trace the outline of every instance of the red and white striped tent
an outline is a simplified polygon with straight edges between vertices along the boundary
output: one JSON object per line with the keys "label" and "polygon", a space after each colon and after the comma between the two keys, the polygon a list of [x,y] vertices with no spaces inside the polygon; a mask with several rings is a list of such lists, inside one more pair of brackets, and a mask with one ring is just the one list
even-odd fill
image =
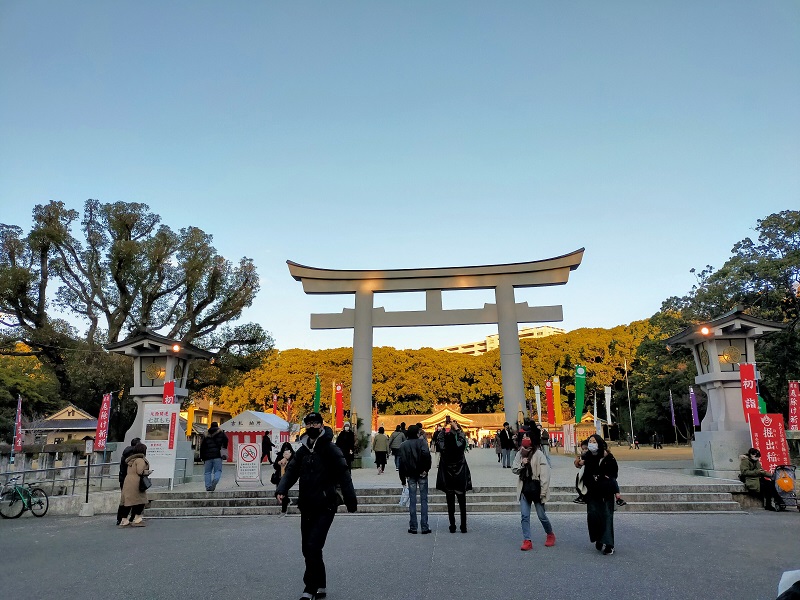
{"label": "red and white striped tent", "polygon": [[228,439],[228,462],[232,462],[238,445],[244,443],[257,443],[260,447],[265,433],[269,433],[272,442],[279,447],[283,442],[290,441],[290,424],[279,416],[270,413],[248,410],[235,416],[221,425],[220,429],[225,432]]}

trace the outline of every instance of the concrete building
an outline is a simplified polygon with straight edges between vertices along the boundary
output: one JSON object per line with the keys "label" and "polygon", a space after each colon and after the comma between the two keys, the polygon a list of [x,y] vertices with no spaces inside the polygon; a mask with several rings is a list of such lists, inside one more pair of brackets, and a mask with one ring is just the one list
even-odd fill
{"label": "concrete building", "polygon": [[[436,349],[447,352],[467,354],[477,356],[499,348],[499,334],[494,334],[486,337],[481,341],[474,342],[450,346]],[[539,339],[553,335],[562,334],[566,333],[565,329],[549,326],[539,326],[535,327],[527,327],[519,329],[519,340]]]}

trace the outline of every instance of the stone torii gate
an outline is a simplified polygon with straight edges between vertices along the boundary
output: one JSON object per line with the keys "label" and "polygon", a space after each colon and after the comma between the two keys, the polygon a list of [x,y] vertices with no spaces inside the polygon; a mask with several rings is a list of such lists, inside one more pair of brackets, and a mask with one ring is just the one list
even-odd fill
{"label": "stone torii gate", "polygon": [[[372,369],[373,327],[389,327],[497,324],[501,357],[502,384],[506,421],[517,421],[517,405],[525,401],[518,329],[518,323],[558,322],[563,320],[562,306],[528,306],[527,302],[515,303],[514,288],[560,285],[567,283],[570,272],[581,264],[584,247],[569,254],[537,261],[485,266],[382,270],[339,270],[315,268],[286,261],[292,278],[302,283],[304,292],[308,294],[355,294],[355,309],[345,309],[340,313],[311,314],[311,329],[354,329],[351,405],[357,414],[364,416],[364,423],[369,423],[372,407]],[[494,289],[496,302],[477,309],[443,310],[441,291],[460,289]],[[383,307],[373,307],[374,293],[426,292],[426,309],[421,311],[386,311]]]}

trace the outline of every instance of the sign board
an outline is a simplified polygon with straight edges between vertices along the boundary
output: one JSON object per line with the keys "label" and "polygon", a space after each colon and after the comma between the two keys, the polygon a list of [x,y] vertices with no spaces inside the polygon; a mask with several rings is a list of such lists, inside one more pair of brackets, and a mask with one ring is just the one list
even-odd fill
{"label": "sign board", "polygon": [[751,415],[750,425],[752,446],[761,452],[761,464],[766,471],[773,472],[776,466],[790,464],[788,446],[784,426],[782,414],[766,414],[764,415]]}
{"label": "sign board", "polygon": [[98,419],[95,436],[95,449],[99,451],[105,451],[109,425],[111,401],[111,394],[104,394]]}
{"label": "sign board", "polygon": [[740,375],[742,398],[745,421],[749,422],[752,417],[758,417],[759,413],[757,385],[756,381],[755,364],[743,363],[740,366]]}
{"label": "sign board", "polygon": [[788,429],[795,431],[800,429],[800,382],[796,381],[789,381],[789,410]]}
{"label": "sign board", "polygon": [[259,445],[254,443],[242,443],[237,445],[235,457],[236,471],[236,475],[235,479],[236,483],[248,481],[262,483],[261,476],[261,449]]}
{"label": "sign board", "polygon": [[93,453],[94,449],[94,441],[91,439],[89,439],[85,441],[85,454],[89,455]]}
{"label": "sign board", "polygon": [[180,404],[143,403],[143,430],[140,436],[141,440],[148,448],[146,457],[154,474],[154,478],[170,479],[174,477],[177,448],[177,433]]}

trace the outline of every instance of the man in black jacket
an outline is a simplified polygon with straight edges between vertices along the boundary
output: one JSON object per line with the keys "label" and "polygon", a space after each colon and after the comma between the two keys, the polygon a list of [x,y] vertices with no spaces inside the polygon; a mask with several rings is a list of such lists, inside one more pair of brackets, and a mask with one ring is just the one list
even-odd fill
{"label": "man in black jacket", "polygon": [[514,434],[508,422],[504,422],[503,427],[499,435],[500,447],[501,447],[502,465],[503,468],[511,468],[512,459],[511,454],[515,447],[514,442]]}
{"label": "man in black jacket", "polygon": [[409,509],[410,519],[408,533],[417,534],[417,521],[416,504],[417,490],[419,490],[421,509],[421,534],[427,534],[431,533],[428,523],[428,473],[431,467],[431,457],[430,450],[426,441],[419,438],[419,430],[417,425],[411,425],[407,431],[407,440],[400,446],[400,474],[401,482],[409,487]]}
{"label": "man in black jacket", "polygon": [[218,422],[212,422],[207,434],[203,439],[200,446],[200,457],[204,462],[204,469],[205,485],[206,491],[214,491],[221,478],[222,472],[222,464],[223,458],[227,458],[227,454],[228,440],[226,435],[219,427]]}
{"label": "man in black jacket", "polygon": [[297,504],[301,514],[301,545],[306,567],[303,579],[305,585],[301,600],[326,598],[326,575],[323,552],[328,532],[340,503],[336,489],[339,485],[348,512],[356,512],[357,501],[349,470],[341,450],[332,441],[333,431],[324,425],[322,416],[318,413],[311,413],[303,419],[307,428],[305,434],[300,438],[301,444],[294,457],[288,464],[274,494],[279,503],[299,478],[299,492]]}

